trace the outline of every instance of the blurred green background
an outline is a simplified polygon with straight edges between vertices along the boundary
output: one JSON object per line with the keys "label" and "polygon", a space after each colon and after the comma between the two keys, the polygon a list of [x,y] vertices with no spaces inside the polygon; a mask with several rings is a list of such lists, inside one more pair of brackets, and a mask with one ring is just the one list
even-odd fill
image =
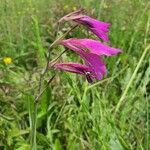
{"label": "blurred green background", "polygon": [[[33,99],[37,92],[39,79],[39,75],[46,63],[45,56],[49,45],[73,25],[68,23],[59,25],[59,31],[57,22],[61,17],[80,8],[85,8],[86,14],[100,20],[111,23],[110,32],[110,45],[122,49],[123,53],[120,55],[105,59],[108,70],[108,74],[103,80],[91,85],[86,82],[84,77],[66,72],[56,72],[56,77],[42,95],[38,109],[37,124],[37,149],[42,150],[131,150],[150,150],[150,129],[149,125],[150,93],[150,50],[147,51],[146,56],[140,65],[128,90],[125,98],[121,106],[114,119],[114,112],[121,97],[127,87],[135,69],[138,64],[141,57],[149,43],[150,38],[149,34],[150,20],[150,2],[146,0],[66,0],[0,0],[0,150],[26,150],[30,149],[31,113],[33,110]],[[87,32],[87,29],[81,26],[72,31],[66,38],[75,37],[81,38],[86,37],[93,38],[93,35]],[[74,61],[78,63],[81,59],[71,52],[65,52],[61,58],[61,62]],[[51,50],[51,60],[64,50],[63,46],[58,46]],[[49,78],[54,74],[54,70],[50,69],[43,81],[45,85]]]}

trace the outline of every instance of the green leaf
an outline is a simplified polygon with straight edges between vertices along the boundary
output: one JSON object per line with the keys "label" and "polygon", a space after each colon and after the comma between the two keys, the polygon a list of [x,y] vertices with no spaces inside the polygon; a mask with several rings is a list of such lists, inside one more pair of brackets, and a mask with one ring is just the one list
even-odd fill
{"label": "green leaf", "polygon": [[54,146],[54,150],[61,150],[62,148],[61,149],[61,144],[58,138],[57,140],[56,138]]}
{"label": "green leaf", "polygon": [[30,148],[31,147],[27,144],[23,144],[22,146],[16,149],[17,150],[29,150]]}

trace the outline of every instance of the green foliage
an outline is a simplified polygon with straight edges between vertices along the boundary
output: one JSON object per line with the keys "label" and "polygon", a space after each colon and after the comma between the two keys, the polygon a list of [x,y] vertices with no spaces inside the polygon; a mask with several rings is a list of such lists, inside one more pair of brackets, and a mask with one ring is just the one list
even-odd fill
{"label": "green foliage", "polygon": [[[37,110],[36,123],[37,150],[75,150],[79,149],[84,150],[150,150],[150,130],[149,125],[150,112],[149,114],[150,104],[150,49],[147,50],[146,55],[141,63],[138,63],[145,49],[149,46],[150,11],[150,3],[145,0],[111,0],[77,0],[79,1],[61,0],[56,1],[48,0],[1,0],[0,5],[0,12],[1,16],[0,23],[0,150],[27,150],[31,148],[30,141],[33,133],[32,128],[34,125],[34,99],[38,92],[39,75],[46,63],[45,55],[49,46],[57,37],[62,35],[69,27],[67,23],[59,26],[61,31],[57,33],[57,22],[60,17],[82,6],[87,10],[87,14],[104,21],[111,23],[110,39],[112,46],[122,48],[123,52],[121,55],[110,58],[105,58],[108,70],[108,74],[106,78],[96,83],[89,85],[82,76],[63,72],[58,72],[55,78],[42,95]],[[94,36],[87,32],[85,28],[77,27],[67,37],[91,37]],[[68,51],[61,56],[60,61],[81,61],[76,55]],[[57,55],[64,51],[64,47],[60,46],[56,46],[51,52],[50,59],[54,59]],[[47,85],[47,81],[53,76],[54,72],[51,68],[43,81],[42,89]],[[12,63],[8,64],[4,64],[3,57],[12,57]],[[123,100],[115,115],[114,113],[124,92]],[[138,64],[140,67],[135,71]]]}

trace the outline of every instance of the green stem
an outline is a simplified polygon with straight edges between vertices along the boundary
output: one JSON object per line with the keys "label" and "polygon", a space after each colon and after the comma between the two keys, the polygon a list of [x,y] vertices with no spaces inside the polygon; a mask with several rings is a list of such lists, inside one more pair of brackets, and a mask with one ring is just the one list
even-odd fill
{"label": "green stem", "polygon": [[146,99],[147,103],[147,130],[146,137],[147,135],[146,140],[146,150],[148,150],[149,149],[150,141],[149,142],[150,136],[149,134],[150,132],[149,122],[150,123],[149,117],[150,119],[149,110],[149,102],[148,98]]}
{"label": "green stem", "polygon": [[[40,98],[47,87],[47,86],[41,91],[42,85],[42,79],[43,79],[45,75],[48,70],[50,59],[50,49],[52,48],[59,43],[60,39],[61,40],[70,32],[79,25],[76,25],[73,27],[60,37],[53,42],[49,47],[48,52],[48,57],[46,66],[40,76],[39,84],[38,89],[38,93],[39,93],[36,97],[34,101],[34,106],[32,118],[31,135],[31,150],[37,150],[36,143],[36,132],[37,116],[37,111],[38,103],[40,99]],[[55,74],[49,81],[47,85],[52,81],[55,76]],[[56,60],[61,56],[61,54],[58,58],[54,59],[54,61],[58,61]],[[63,54],[65,51],[62,53]]]}
{"label": "green stem", "polygon": [[32,127],[31,131],[32,129],[31,134],[31,150],[37,150],[36,143],[36,130],[37,116],[37,103],[34,103],[34,107],[32,121]]}
{"label": "green stem", "polygon": [[120,99],[116,107],[114,116],[116,116],[116,114],[120,108],[120,107],[123,102],[130,87],[133,82],[133,80],[134,80],[139,69],[142,63],[144,58],[148,51],[150,47],[150,45],[148,45],[144,50],[144,51],[139,61],[139,62],[136,67],[132,75],[132,76],[129,81]]}

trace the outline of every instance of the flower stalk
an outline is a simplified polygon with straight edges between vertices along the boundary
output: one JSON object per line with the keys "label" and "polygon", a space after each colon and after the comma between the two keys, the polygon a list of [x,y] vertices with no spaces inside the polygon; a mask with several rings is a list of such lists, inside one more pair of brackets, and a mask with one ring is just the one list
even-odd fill
{"label": "flower stalk", "polygon": [[[52,76],[47,83],[46,87],[42,90],[42,82],[45,76],[48,71],[49,66],[50,62],[50,50],[59,43],[60,39],[61,40],[74,29],[79,25],[75,25],[60,37],[57,39],[49,46],[48,51],[47,62],[45,67],[41,73],[40,76],[38,87],[38,92],[39,94],[35,97],[34,104],[33,117],[31,121],[32,121],[31,138],[31,150],[37,150],[36,134],[37,117],[37,113],[38,107],[39,102],[42,95],[47,88],[50,83],[51,83],[55,76],[55,75]],[[57,57],[57,58],[52,61],[52,63],[53,63],[58,60],[60,56]],[[64,50],[63,54],[65,52]]]}
{"label": "flower stalk", "polygon": [[36,132],[37,118],[37,103],[34,103],[33,117],[31,121],[32,121],[32,125],[31,129],[32,127],[31,132],[31,150],[37,150],[36,136]]}
{"label": "flower stalk", "polygon": [[[64,21],[72,21],[76,23],[74,26],[51,44],[48,49],[47,60],[46,65],[42,72],[40,73],[40,77],[38,87],[38,93],[34,101],[34,106],[32,122],[31,141],[31,150],[37,150],[36,135],[37,114],[38,106],[39,102],[42,95],[52,81],[54,79],[55,75],[51,77],[47,83],[47,84],[42,91],[43,84],[42,80],[43,81],[47,72],[48,72],[49,68],[54,68],[70,72],[75,73],[82,75],[84,75],[89,83],[93,83],[93,79],[97,80],[101,80],[107,73],[106,65],[105,64],[102,57],[105,55],[110,57],[111,56],[116,55],[122,52],[120,49],[110,47],[106,45],[99,41],[91,39],[79,39],[75,38],[63,40],[66,36],[69,33],[79,25],[82,25],[88,28],[88,30],[95,34],[100,39],[105,42],[108,42],[109,40],[108,36],[110,23],[108,23],[97,20],[88,16],[83,15],[82,12],[85,10],[81,9],[79,10],[71,13],[65,16],[58,21],[58,23],[60,23]],[[54,59],[50,62],[51,49],[57,45],[62,45],[67,48],[71,50],[81,57],[81,59],[83,59],[85,64],[81,64],[73,62],[63,63],[57,63],[57,61],[66,51],[67,50],[64,51],[60,54]]]}

